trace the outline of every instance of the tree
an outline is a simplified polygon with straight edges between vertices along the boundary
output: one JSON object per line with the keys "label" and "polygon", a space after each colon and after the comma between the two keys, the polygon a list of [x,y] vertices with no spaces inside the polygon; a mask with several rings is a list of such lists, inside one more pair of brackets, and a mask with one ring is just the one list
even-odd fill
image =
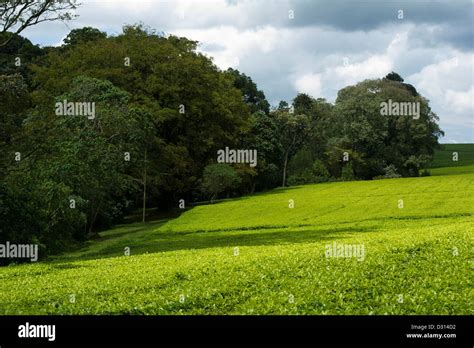
{"label": "tree", "polygon": [[250,77],[242,73],[235,69],[229,68],[226,72],[231,75],[234,79],[234,86],[241,91],[245,102],[250,108],[251,113],[254,113],[258,111],[261,111],[265,113],[269,113],[270,105],[266,99],[264,92],[258,89],[256,84],[252,80]]}
{"label": "tree", "polygon": [[76,45],[82,43],[93,41],[106,38],[107,34],[103,32],[98,29],[90,27],[86,27],[78,29],[73,29],[64,40],[65,45]]}
{"label": "tree", "polygon": [[243,148],[252,149],[257,150],[258,158],[258,165],[254,168],[256,171],[256,175],[252,175],[252,180],[249,192],[253,192],[257,189],[258,190],[268,189],[278,186],[280,179],[279,169],[281,162],[282,149],[279,137],[279,129],[275,118],[273,114],[267,114],[262,111],[258,111],[252,114],[251,121],[252,125],[250,130],[243,142]]}
{"label": "tree", "polygon": [[[438,139],[442,133],[437,123],[438,119],[437,115],[431,111],[428,101],[420,95],[414,95],[402,82],[386,79],[367,80],[340,90],[335,104],[333,124],[334,133],[331,139],[331,145],[334,149],[333,154],[340,153],[334,159],[340,161],[342,157],[340,152],[347,152],[355,175],[359,178],[368,179],[384,174],[384,168],[388,165],[393,164],[398,172],[404,176],[416,176],[419,168],[423,167],[432,157],[435,149],[438,145]],[[419,105],[419,115],[382,115],[381,106],[389,100],[393,103],[414,103]]]}
{"label": "tree", "polygon": [[[7,0],[0,2],[0,33],[10,32],[12,29],[14,34],[18,34],[28,27],[47,21],[56,21],[54,20],[69,21],[76,17],[72,11],[76,9],[78,5],[77,0],[61,0],[63,1],[51,0],[36,1],[32,0]],[[14,36],[10,35],[0,42],[0,47],[5,46]]]}
{"label": "tree", "polygon": [[133,180],[137,181],[143,188],[142,193],[142,222],[145,222],[147,201],[147,191],[149,184],[150,178],[156,178],[161,174],[157,168],[156,163],[158,159],[156,155],[162,145],[161,139],[156,137],[155,126],[153,120],[153,116],[148,109],[138,106],[136,106],[130,109],[131,118],[136,121],[137,125],[130,133],[134,146],[133,153],[141,157],[141,160],[132,162],[136,165],[132,166],[130,172]]}
{"label": "tree", "polygon": [[329,178],[330,175],[324,164],[321,160],[318,159],[314,161],[312,168],[313,175],[319,178],[325,178],[323,179]]}
{"label": "tree", "polygon": [[349,181],[354,180],[355,177],[354,174],[353,170],[352,165],[353,164],[349,163],[345,165],[344,165],[342,169],[341,178],[344,181]]}
{"label": "tree", "polygon": [[295,113],[299,114],[303,114],[310,115],[313,110],[314,102],[315,104],[315,99],[308,95],[303,93],[299,93],[293,100],[293,104]]}
{"label": "tree", "polygon": [[278,105],[277,110],[286,110],[289,106],[288,102],[287,102],[283,100],[281,100]]}
{"label": "tree", "polygon": [[[75,238],[80,239],[87,235],[96,233],[98,227],[108,226],[119,218],[123,213],[122,209],[126,204],[127,194],[137,190],[127,172],[127,168],[130,162],[125,159],[125,153],[131,153],[131,159],[139,158],[133,152],[136,146],[132,137],[139,125],[129,111],[127,105],[130,98],[128,94],[108,81],[79,76],[72,81],[69,91],[58,96],[55,101],[59,103],[63,101],[94,104],[95,116],[91,118],[82,115],[56,115],[53,107],[34,110],[24,123],[21,136],[24,140],[16,146],[24,158],[17,166],[18,179],[25,180],[27,176],[37,177],[37,185],[46,182],[64,187],[60,194],[66,197],[62,201],[58,199],[56,204],[69,205],[69,200],[74,199],[74,210],[82,212],[86,218],[85,225],[74,231]],[[58,208],[51,203],[51,212]]]}
{"label": "tree", "polygon": [[310,183],[314,183],[316,179],[312,172],[313,155],[309,149],[305,146],[304,146],[296,152],[289,162],[288,167],[288,175],[287,184],[292,185],[298,185]]}
{"label": "tree", "polygon": [[289,163],[288,168],[289,175],[293,175],[300,176],[306,172],[311,172],[311,168],[314,161],[313,155],[309,149],[305,146],[296,152]]}
{"label": "tree", "polygon": [[404,80],[400,75],[395,72],[392,71],[392,72],[386,75],[385,78],[386,79],[393,81],[402,83]]}
{"label": "tree", "polygon": [[13,154],[19,150],[12,147],[13,140],[21,130],[22,123],[25,117],[24,112],[29,106],[30,100],[26,83],[21,75],[16,74],[14,75],[0,75],[0,155],[0,179],[2,179],[6,173],[7,167],[14,162],[14,158]]}
{"label": "tree", "polygon": [[307,115],[296,115],[289,112],[289,110],[281,109],[283,110],[276,110],[274,113],[278,127],[280,136],[280,140],[283,150],[283,163],[282,186],[286,186],[287,167],[290,156],[298,150],[304,142],[305,136],[309,125],[309,121]]}
{"label": "tree", "polygon": [[384,79],[396,82],[398,82],[406,88],[414,97],[418,96],[418,93],[416,89],[413,85],[405,83],[404,84],[404,79],[398,74],[394,72],[391,72],[384,77]]}
{"label": "tree", "polygon": [[44,50],[37,46],[32,44],[29,40],[18,35],[9,33],[0,33],[0,43],[10,38],[10,41],[5,45],[0,47],[0,75],[5,75],[22,74],[29,86],[31,83],[31,72],[28,68],[31,63],[35,63],[40,57],[44,55]]}
{"label": "tree", "polygon": [[240,179],[235,170],[230,166],[226,164],[218,163],[220,164],[213,164],[206,166],[204,170],[202,186],[201,187],[202,191],[210,197],[211,203],[215,197],[219,194],[225,192],[229,193],[230,190],[235,189],[240,183]]}
{"label": "tree", "polygon": [[[147,203],[164,209],[173,207],[178,199],[190,199],[192,191],[198,187],[205,165],[215,159],[217,151],[226,147],[240,146],[241,141],[250,130],[251,124],[249,108],[242,99],[242,94],[234,85],[234,79],[231,75],[221,72],[208,57],[196,51],[197,42],[173,36],[165,37],[138,25],[124,27],[123,34],[51,51],[42,63],[34,68],[37,87],[35,98],[46,110],[52,102],[51,96],[60,95],[67,90],[78,71],[85,75],[112,82],[117,87],[130,94],[130,107],[139,107],[150,115],[153,128],[154,148],[147,151]],[[140,197],[140,206],[144,198]],[[126,56],[131,64],[125,61]]]}

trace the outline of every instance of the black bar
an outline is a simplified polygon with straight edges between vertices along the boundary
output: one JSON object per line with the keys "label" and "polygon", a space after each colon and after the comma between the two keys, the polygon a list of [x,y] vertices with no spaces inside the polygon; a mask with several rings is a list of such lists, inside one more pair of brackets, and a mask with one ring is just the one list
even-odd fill
{"label": "black bar", "polygon": [[[219,345],[242,344],[283,344],[287,346],[306,344],[313,346],[355,345],[400,346],[437,346],[452,347],[456,346],[472,347],[474,326],[472,316],[0,316],[0,348],[20,346],[53,346],[66,345],[89,346],[120,345],[167,344],[204,345],[215,344]],[[52,343],[46,338],[18,338],[19,326],[26,323],[40,325],[55,325],[55,339]],[[409,338],[406,334],[455,334],[456,337],[435,338],[431,337],[417,338]]]}

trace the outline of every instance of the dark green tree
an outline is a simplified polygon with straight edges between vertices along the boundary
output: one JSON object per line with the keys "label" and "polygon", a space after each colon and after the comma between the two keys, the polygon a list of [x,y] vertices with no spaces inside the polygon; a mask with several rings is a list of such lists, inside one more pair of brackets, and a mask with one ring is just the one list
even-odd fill
{"label": "dark green tree", "polygon": [[278,132],[280,136],[280,141],[283,151],[282,184],[283,188],[286,184],[287,170],[289,160],[293,154],[297,152],[298,150],[304,143],[305,136],[309,127],[309,120],[307,116],[302,114],[295,115],[287,110],[277,110],[273,113],[278,126]]}
{"label": "dark green tree", "polygon": [[65,45],[76,45],[82,43],[94,41],[106,38],[107,34],[103,32],[98,29],[91,27],[85,27],[78,29],[73,29],[64,40]]}
{"label": "dark green tree", "polygon": [[235,170],[231,166],[224,164],[218,163],[220,164],[212,164],[205,167],[204,171],[202,184],[201,188],[204,193],[207,194],[211,202],[216,198],[219,194],[227,192],[228,195],[231,190],[235,190],[240,183],[240,179]]}
{"label": "dark green tree", "polygon": [[245,102],[250,108],[251,113],[254,113],[258,111],[261,111],[265,113],[269,113],[270,105],[266,99],[264,92],[258,89],[257,86],[250,77],[242,73],[235,69],[229,68],[226,73],[230,74],[234,79],[234,86],[241,91]]}

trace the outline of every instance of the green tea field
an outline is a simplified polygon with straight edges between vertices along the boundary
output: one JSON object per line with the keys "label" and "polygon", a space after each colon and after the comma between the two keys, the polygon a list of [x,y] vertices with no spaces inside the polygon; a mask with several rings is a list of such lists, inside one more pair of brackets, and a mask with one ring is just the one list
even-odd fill
{"label": "green tea field", "polygon": [[474,294],[472,270],[474,225],[474,167],[469,163],[465,167],[443,168],[427,177],[329,183],[285,188],[219,203],[194,207],[175,219],[119,226],[101,234],[101,239],[89,243],[79,250],[33,264],[12,265],[0,268],[0,314],[474,314]]}

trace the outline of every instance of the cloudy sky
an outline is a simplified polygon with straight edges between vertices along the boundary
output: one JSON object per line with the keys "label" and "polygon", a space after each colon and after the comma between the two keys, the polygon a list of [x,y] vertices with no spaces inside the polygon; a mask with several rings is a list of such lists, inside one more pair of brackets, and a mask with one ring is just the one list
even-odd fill
{"label": "cloudy sky", "polygon": [[440,118],[440,124],[446,135],[441,141],[445,143],[474,143],[474,76],[473,21],[474,3],[470,0],[448,0],[444,1],[418,0],[391,1],[387,0],[330,0],[326,1],[308,0],[235,0],[195,1],[84,0],[77,11],[78,19],[68,23],[54,22],[40,24],[22,33],[34,43],[42,45],[59,45],[71,29],[92,26],[113,35],[119,34],[123,25],[141,22],[159,31],[187,37],[201,42],[199,50],[213,58],[216,65],[223,69],[234,67],[250,76],[265,93],[271,104],[276,105],[279,100],[291,101],[298,92],[304,92],[316,97],[323,97],[333,102],[340,88],[366,79],[383,77],[391,71],[396,71],[409,83],[413,84],[421,94],[429,99],[432,107]]}

